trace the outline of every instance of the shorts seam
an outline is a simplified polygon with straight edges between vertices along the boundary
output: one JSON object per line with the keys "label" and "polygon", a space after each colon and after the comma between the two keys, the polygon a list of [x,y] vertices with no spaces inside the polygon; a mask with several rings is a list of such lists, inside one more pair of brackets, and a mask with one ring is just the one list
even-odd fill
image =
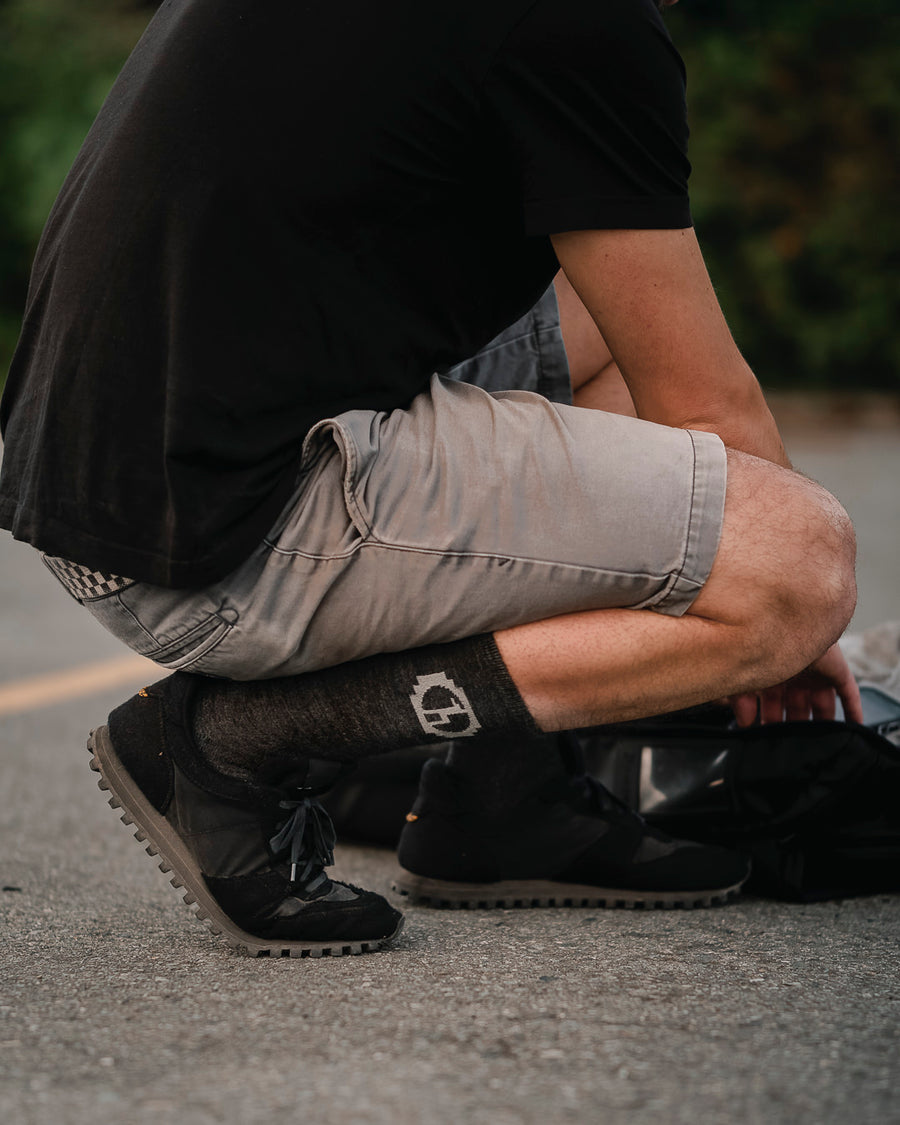
{"label": "shorts seam", "polygon": [[538,361],[537,363],[538,373],[537,385],[540,393],[546,397],[545,390],[546,385],[550,380],[547,374],[547,368],[545,352],[543,345],[542,336],[544,332],[549,330],[536,323],[535,324],[533,333],[534,345],[537,353]]}
{"label": "shorts seam", "polygon": [[368,540],[361,540],[345,551],[336,553],[321,554],[313,552],[304,551],[298,548],[284,548],[266,539],[263,544],[272,552],[287,557],[299,557],[308,559],[312,561],[335,561],[349,558],[365,545]]}
{"label": "shorts seam", "polygon": [[668,580],[672,579],[671,573],[660,574],[646,571],[620,570],[608,567],[597,566],[505,553],[459,550],[455,551],[442,548],[430,548],[385,541],[371,534],[367,539],[359,542],[347,551],[333,554],[319,554],[295,548],[287,549],[266,541],[266,545],[274,552],[286,557],[298,557],[320,562],[337,561],[347,558],[369,545],[389,551],[393,550],[421,555],[461,559],[469,558],[501,561],[505,560],[532,564],[538,566],[556,567],[577,572],[629,576],[662,582],[667,580],[667,586],[663,593],[663,597],[668,594]]}
{"label": "shorts seam", "polygon": [[385,541],[372,534],[367,540],[358,544],[356,549],[368,546],[373,546],[388,550],[394,550],[425,555],[458,559],[473,558],[471,559],[505,560],[532,564],[538,566],[556,567],[577,572],[596,574],[620,575],[663,582],[672,578],[670,573],[661,574],[643,571],[627,570],[620,570],[608,567],[597,566],[505,553],[458,550],[454,551],[441,548],[430,548]]}
{"label": "shorts seam", "polygon": [[562,335],[558,299],[552,282],[548,292],[552,294],[554,316],[545,316],[544,299],[534,307],[532,319],[534,344],[537,354],[537,384],[539,392],[551,401],[560,401],[572,405],[571,372]]}
{"label": "shorts seam", "polygon": [[[547,325],[535,332],[535,344],[538,355],[538,376],[537,383],[540,393],[551,402],[560,402],[566,405],[572,405],[572,394],[571,373],[558,325]],[[553,393],[561,397],[552,397]]]}

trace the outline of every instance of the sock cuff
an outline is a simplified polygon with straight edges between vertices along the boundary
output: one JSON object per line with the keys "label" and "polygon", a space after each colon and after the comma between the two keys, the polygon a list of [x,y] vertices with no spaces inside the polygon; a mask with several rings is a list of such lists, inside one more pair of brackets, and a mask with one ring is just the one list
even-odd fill
{"label": "sock cuff", "polygon": [[487,633],[472,638],[472,642],[480,645],[483,662],[494,679],[491,687],[502,695],[498,701],[510,717],[516,717],[524,733],[540,736],[544,733],[538,726],[526,705],[499,651],[493,634]]}

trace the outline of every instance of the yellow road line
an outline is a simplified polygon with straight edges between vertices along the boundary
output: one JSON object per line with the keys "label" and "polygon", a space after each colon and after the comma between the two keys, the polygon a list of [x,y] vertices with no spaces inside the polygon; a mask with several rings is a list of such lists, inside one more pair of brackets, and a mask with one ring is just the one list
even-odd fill
{"label": "yellow road line", "polygon": [[162,677],[160,668],[148,659],[133,654],[92,663],[65,670],[9,681],[0,685],[0,715],[16,713],[52,705],[121,685],[135,684],[142,679],[146,684]]}

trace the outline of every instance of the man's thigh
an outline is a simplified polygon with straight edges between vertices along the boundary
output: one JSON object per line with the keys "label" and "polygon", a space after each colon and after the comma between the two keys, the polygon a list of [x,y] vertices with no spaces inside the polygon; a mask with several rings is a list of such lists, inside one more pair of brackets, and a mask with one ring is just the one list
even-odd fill
{"label": "man's thigh", "polygon": [[140,626],[144,654],[154,657],[145,640],[157,633],[154,615],[170,623],[174,613],[196,619],[192,599],[199,599],[229,626],[194,654],[182,645],[166,666],[240,679],[289,675],[384,652],[443,642],[579,610],[626,606],[676,614],[685,613],[705,580],[716,554],[725,490],[725,453],[718,438],[554,403],[537,394],[515,391],[489,394],[472,385],[435,377],[429,390],[416,398],[408,409],[384,413],[353,411],[319,424],[307,440],[301,477],[294,497],[266,541],[228,578],[200,592],[164,591],[139,584],[117,595]]}

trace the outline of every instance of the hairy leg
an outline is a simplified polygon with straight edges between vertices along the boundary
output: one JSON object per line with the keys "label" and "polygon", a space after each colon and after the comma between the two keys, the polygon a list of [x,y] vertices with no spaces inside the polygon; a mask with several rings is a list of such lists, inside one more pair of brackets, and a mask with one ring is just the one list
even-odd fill
{"label": "hairy leg", "polygon": [[836,500],[813,482],[753,456],[730,451],[724,524],[717,557],[708,580],[686,616],[679,618],[629,609],[600,610],[557,617],[496,633],[496,642],[513,679],[538,725],[547,731],[641,717],[779,683],[802,671],[828,649],[845,627],[855,603],[853,526]]}

